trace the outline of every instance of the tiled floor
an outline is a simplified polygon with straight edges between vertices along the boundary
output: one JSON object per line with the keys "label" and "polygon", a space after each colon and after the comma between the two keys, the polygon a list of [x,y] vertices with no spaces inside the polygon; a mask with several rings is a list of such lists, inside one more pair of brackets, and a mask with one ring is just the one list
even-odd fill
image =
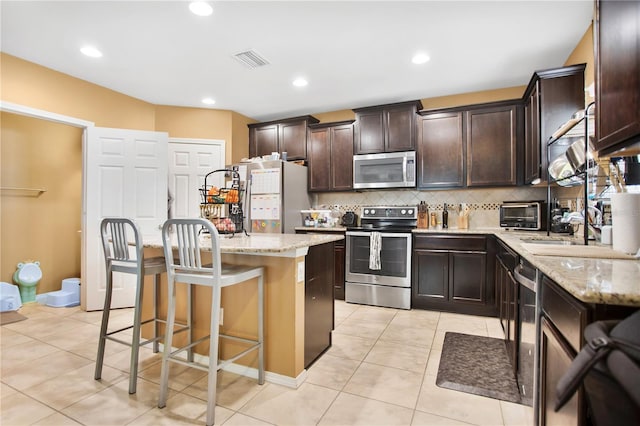
{"label": "tiled floor", "polygon": [[[296,390],[269,383],[260,386],[253,380],[226,372],[220,373],[216,414],[217,424],[234,425],[490,425],[531,425],[533,416],[529,407],[436,387],[435,382],[443,338],[446,330],[493,337],[503,337],[497,319],[416,310],[410,311],[354,305],[336,301],[336,324],[332,348],[310,368],[306,382]],[[206,408],[206,378],[203,372],[172,364],[171,392],[165,409],[156,408],[161,357],[145,348],[142,352],[137,395],[128,395],[128,347],[108,342],[102,381],[94,381],[93,373],[100,316],[99,312],[86,313],[76,308],[50,308],[30,303],[19,310],[28,320],[2,326],[0,330],[1,359],[0,424],[4,426],[25,425],[163,425],[204,424]],[[132,310],[117,310],[112,317],[122,324],[130,319]]]}

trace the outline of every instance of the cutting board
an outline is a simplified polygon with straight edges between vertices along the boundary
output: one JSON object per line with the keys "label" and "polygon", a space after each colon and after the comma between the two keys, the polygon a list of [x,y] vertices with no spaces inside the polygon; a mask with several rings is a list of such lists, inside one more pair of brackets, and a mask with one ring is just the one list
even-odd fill
{"label": "cutting board", "polygon": [[534,255],[572,257],[593,258],[616,259],[621,259],[638,260],[635,256],[614,250],[608,247],[598,246],[568,245],[538,244],[534,243],[521,243],[522,247]]}

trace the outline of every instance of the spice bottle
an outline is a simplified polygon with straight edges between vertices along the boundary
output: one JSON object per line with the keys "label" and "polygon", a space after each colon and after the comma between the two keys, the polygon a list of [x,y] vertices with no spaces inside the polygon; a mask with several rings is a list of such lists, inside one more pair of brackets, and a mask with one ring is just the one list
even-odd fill
{"label": "spice bottle", "polygon": [[447,205],[448,204],[444,203],[442,217],[442,227],[443,229],[447,229],[448,227],[448,216]]}
{"label": "spice bottle", "polygon": [[437,226],[437,217],[435,212],[432,212],[430,216],[431,220],[431,226],[432,228],[436,228]]}

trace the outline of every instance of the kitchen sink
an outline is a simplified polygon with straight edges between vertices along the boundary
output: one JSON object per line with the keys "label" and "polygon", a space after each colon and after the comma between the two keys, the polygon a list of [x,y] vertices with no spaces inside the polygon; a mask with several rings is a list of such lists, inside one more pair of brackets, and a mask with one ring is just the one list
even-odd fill
{"label": "kitchen sink", "polygon": [[577,243],[573,241],[563,240],[557,240],[537,238],[521,238],[520,240],[525,243],[543,244],[556,245],[576,245]]}

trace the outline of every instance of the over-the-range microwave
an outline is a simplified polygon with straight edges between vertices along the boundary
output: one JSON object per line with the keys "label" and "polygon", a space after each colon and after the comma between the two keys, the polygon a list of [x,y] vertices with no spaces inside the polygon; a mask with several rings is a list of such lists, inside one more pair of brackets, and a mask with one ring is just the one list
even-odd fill
{"label": "over-the-range microwave", "polygon": [[416,155],[415,151],[354,155],[353,160],[353,185],[354,189],[390,188],[410,188],[416,186]]}

